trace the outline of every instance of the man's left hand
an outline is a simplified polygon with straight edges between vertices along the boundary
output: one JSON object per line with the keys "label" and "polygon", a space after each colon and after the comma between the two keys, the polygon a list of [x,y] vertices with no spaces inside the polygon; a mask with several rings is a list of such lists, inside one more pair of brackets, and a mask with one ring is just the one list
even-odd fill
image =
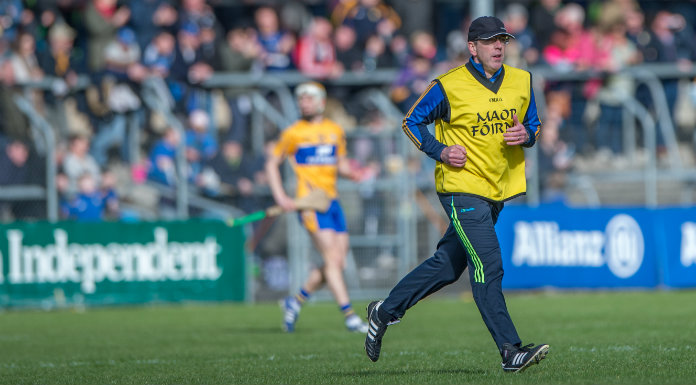
{"label": "man's left hand", "polygon": [[513,114],[513,124],[503,135],[507,145],[520,145],[526,143],[528,140],[528,133],[526,129],[519,121],[516,114]]}

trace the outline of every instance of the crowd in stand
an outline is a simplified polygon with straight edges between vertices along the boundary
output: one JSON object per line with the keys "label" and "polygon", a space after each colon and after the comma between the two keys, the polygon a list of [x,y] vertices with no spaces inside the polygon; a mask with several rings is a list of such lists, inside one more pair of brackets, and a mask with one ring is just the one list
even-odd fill
{"label": "crowd in stand", "polygon": [[[23,94],[56,131],[62,218],[89,220],[124,217],[118,186],[124,175],[133,186],[147,181],[173,187],[177,180],[176,147],[184,140],[188,182],[202,193],[249,211],[265,204],[256,194],[265,184],[262,153],[250,150],[250,104],[244,90],[225,89],[223,93],[211,93],[200,86],[216,72],[281,73],[292,69],[319,80],[340,78],[344,73],[393,69],[397,74],[387,91],[394,104],[405,112],[436,75],[468,61],[466,34],[469,18],[469,2],[409,0],[262,1],[148,0],[0,0],[0,145],[4,149],[0,161],[0,185],[41,184],[45,170],[37,166],[45,155],[28,119],[13,103],[14,95]],[[543,188],[550,200],[563,187],[563,174],[573,167],[573,154],[622,154],[622,101],[625,94],[636,95],[649,106],[647,93],[621,70],[641,63],[660,62],[675,63],[687,70],[696,58],[696,41],[691,21],[696,19],[696,4],[690,1],[665,2],[626,0],[589,1],[523,0],[517,2],[495,1],[496,13],[516,37],[507,48],[506,62],[524,68],[548,66],[558,71],[592,70],[599,76],[583,82],[569,81],[547,82],[543,91],[547,100],[539,160]],[[148,82],[167,99],[186,127],[183,135],[146,106],[140,92]],[[328,89],[358,127],[380,124],[349,98],[356,90]],[[42,217],[23,202],[6,202],[1,219]],[[677,79],[663,81],[669,106],[676,112],[680,87]],[[686,117],[679,139],[690,141],[694,126]],[[25,87],[47,78],[63,80],[46,87]],[[270,144],[277,133],[272,130],[264,135]],[[164,215],[166,206],[159,206],[156,216]]]}

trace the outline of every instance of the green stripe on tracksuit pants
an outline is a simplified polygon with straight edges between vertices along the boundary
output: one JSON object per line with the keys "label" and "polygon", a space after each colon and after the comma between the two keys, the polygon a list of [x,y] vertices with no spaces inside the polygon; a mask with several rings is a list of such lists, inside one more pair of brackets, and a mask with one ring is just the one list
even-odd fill
{"label": "green stripe on tracksuit pants", "polygon": [[392,290],[380,308],[395,319],[401,319],[407,310],[425,297],[458,280],[468,265],[473,296],[480,313],[500,351],[505,342],[518,346],[521,342],[507,309],[502,290],[503,267],[500,247],[494,227],[503,204],[490,202],[478,197],[467,195],[440,194],[439,198],[450,220],[449,226],[438,244],[435,253],[404,277]]}

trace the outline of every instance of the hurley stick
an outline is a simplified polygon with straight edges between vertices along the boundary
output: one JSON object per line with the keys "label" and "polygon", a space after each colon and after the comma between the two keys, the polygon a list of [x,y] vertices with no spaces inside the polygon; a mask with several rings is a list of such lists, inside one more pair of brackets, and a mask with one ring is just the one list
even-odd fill
{"label": "hurley stick", "polygon": [[[295,204],[298,210],[313,210],[321,212],[325,212],[328,208],[331,201],[324,191],[317,189],[318,190],[313,190],[307,195],[301,198],[295,199]],[[262,210],[261,210],[236,218],[231,218],[226,221],[229,226],[239,226],[264,219],[264,218],[277,216],[283,213],[284,211],[281,206],[275,205]]]}

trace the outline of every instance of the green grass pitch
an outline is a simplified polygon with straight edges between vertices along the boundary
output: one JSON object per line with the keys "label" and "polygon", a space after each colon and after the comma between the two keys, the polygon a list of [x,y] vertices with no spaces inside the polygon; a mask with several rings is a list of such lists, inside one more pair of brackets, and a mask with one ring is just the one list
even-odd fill
{"label": "green grass pitch", "polygon": [[[244,384],[696,384],[696,291],[630,292],[607,292],[507,294],[508,306],[524,343],[547,343],[552,346],[546,360],[522,373],[511,374],[502,372],[498,353],[469,294],[456,298],[437,296],[423,301],[410,310],[401,323],[390,327],[384,339],[380,361],[373,363],[366,357],[363,348],[364,336],[345,332],[340,312],[333,303],[310,303],[303,308],[294,335],[281,332],[281,312],[277,304],[199,304],[89,309],[85,311],[7,311],[0,313],[0,384],[194,384],[236,383]],[[357,310],[363,316],[365,303],[355,303]]]}

